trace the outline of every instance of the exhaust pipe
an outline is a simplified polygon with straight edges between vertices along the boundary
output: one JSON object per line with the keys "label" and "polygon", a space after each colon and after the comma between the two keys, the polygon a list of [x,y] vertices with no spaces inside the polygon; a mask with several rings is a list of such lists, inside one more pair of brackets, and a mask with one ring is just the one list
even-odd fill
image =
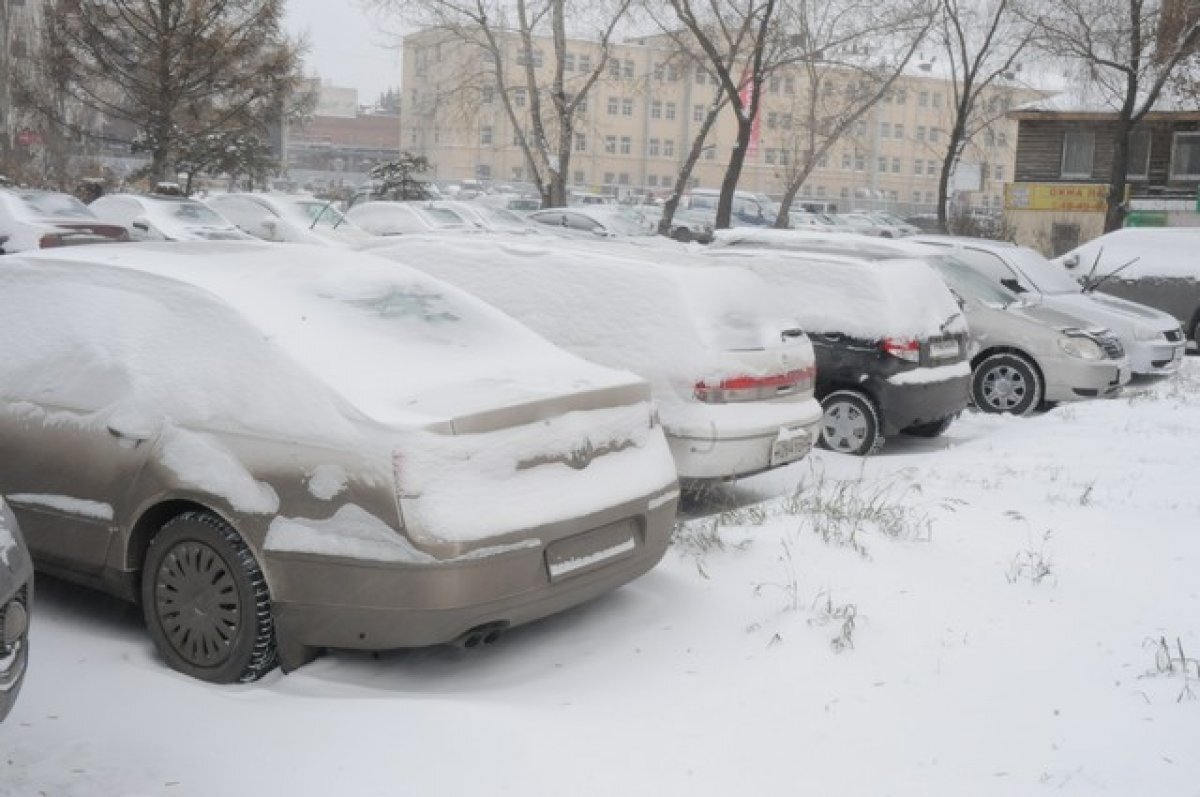
{"label": "exhaust pipe", "polygon": [[449,644],[466,649],[473,649],[485,645],[489,645],[497,642],[510,624],[506,621],[495,621],[474,627],[465,632]]}

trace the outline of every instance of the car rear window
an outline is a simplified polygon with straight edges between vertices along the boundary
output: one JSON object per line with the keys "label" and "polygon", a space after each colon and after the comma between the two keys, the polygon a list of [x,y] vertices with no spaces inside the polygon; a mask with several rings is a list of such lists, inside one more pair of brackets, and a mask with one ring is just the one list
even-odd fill
{"label": "car rear window", "polygon": [[40,192],[24,192],[16,194],[29,216],[56,217],[92,219],[96,218],[90,209],[80,201],[67,194]]}

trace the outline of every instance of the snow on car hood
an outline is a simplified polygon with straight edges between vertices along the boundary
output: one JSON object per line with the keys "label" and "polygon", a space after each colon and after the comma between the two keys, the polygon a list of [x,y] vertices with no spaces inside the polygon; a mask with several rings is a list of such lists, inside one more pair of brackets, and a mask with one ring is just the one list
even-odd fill
{"label": "snow on car hood", "polygon": [[[8,301],[36,301],[36,296],[16,297],[11,289],[21,270],[60,267],[64,278],[75,280],[77,298],[65,312],[96,328],[87,350],[75,354],[80,379],[97,381],[115,395],[134,395],[182,423],[219,419],[232,426],[274,429],[345,429],[347,403],[379,423],[407,427],[450,422],[455,414],[576,393],[638,384],[637,377],[592,365],[560,350],[487,305],[428,276],[367,255],[313,247],[252,242],[114,245],[100,249],[31,255],[21,261],[9,260],[0,280],[0,313]],[[136,321],[147,316],[177,316],[182,333],[170,342],[142,339]],[[33,330],[12,351],[29,360],[21,374],[36,381],[38,363],[46,357]],[[446,392],[458,387],[463,393],[451,412],[422,397]],[[108,265],[114,268],[71,270],[75,261]],[[90,301],[97,291],[108,292],[104,302]]]}
{"label": "snow on car hood", "polygon": [[1170,331],[1179,328],[1179,322],[1172,316],[1141,304],[1097,293],[1077,293],[1073,294],[1053,294],[1044,297],[1044,304],[1117,331],[1130,330],[1137,326],[1151,328],[1157,331]]}

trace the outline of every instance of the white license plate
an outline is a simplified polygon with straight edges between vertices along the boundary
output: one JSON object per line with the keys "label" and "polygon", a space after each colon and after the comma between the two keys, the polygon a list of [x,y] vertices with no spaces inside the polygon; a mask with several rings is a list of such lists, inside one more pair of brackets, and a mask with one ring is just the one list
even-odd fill
{"label": "white license plate", "polygon": [[932,358],[937,359],[944,359],[959,356],[959,345],[957,341],[933,341],[930,346],[930,353]]}
{"label": "white license plate", "polygon": [[811,448],[812,442],[810,436],[804,431],[777,438],[773,443],[771,453],[771,466],[773,467],[796,461],[807,455]]}

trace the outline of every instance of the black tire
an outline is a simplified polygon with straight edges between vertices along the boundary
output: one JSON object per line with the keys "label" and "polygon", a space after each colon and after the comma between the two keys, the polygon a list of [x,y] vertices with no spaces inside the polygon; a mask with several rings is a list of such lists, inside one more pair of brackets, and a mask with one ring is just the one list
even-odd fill
{"label": "black tire", "polygon": [[820,401],[824,411],[818,443],[822,448],[854,455],[867,455],[876,453],[881,449],[885,441],[878,412],[872,400],[862,393],[851,390],[838,390],[827,395]]}
{"label": "black tire", "polygon": [[1024,416],[1036,409],[1042,402],[1044,391],[1041,378],[1035,366],[1025,356],[1009,353],[999,353],[985,357],[973,370],[971,388],[972,401],[979,410],[989,413],[1005,413]]}
{"label": "black tire", "polygon": [[251,551],[231,526],[208,512],[187,512],[168,521],[150,542],[142,572],[141,595],[146,626],[161,655],[176,670],[199,679],[216,683],[252,682],[276,667],[277,655],[269,592],[262,572]]}
{"label": "black tire", "polygon": [[674,240],[680,242],[691,242],[693,239],[691,232],[687,227],[678,227],[672,232],[671,237]]}
{"label": "black tire", "polygon": [[904,434],[925,438],[936,438],[946,432],[954,420],[956,416],[951,416],[937,421],[921,424],[913,425],[902,430]]}

